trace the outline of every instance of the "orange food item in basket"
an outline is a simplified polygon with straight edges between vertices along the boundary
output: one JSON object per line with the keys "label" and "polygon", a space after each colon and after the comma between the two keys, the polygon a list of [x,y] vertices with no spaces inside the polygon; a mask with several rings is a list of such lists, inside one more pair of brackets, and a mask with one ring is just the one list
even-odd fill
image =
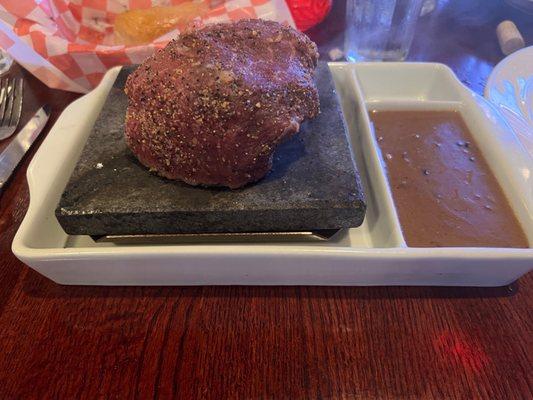
{"label": "orange food item in basket", "polygon": [[147,9],[142,9],[130,10],[120,14],[116,17],[114,25],[115,40],[116,44],[135,45],[146,44],[176,28],[183,29],[195,18],[204,15],[209,9],[207,2],[191,2],[189,1],[175,6],[161,7],[154,7]]}

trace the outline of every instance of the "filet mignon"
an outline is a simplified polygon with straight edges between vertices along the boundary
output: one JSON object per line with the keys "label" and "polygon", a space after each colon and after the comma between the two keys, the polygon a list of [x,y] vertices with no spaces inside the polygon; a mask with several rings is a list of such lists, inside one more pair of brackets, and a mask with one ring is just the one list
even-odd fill
{"label": "filet mignon", "polygon": [[129,102],[126,118],[125,136],[127,143],[142,164],[168,179],[178,179],[192,185],[223,186],[238,188],[265,176],[272,166],[273,151],[281,141],[297,132],[302,120],[316,116],[319,111],[318,93],[313,80],[313,73],[318,57],[316,45],[303,34],[290,27],[274,22],[261,20],[242,20],[235,23],[221,23],[186,32],[149,58],[128,78],[125,89]]}

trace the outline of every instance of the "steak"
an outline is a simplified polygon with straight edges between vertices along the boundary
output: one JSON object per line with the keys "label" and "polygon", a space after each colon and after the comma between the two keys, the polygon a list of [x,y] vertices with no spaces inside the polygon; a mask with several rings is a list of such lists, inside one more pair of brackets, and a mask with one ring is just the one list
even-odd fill
{"label": "steak", "polygon": [[319,111],[318,93],[312,76],[318,57],[316,45],[302,33],[275,22],[255,19],[209,25],[201,29],[186,32],[150,57],[128,78],[125,89],[129,102],[125,126],[125,141],[141,163],[165,178],[180,180],[192,185],[224,186],[234,189],[263,178],[272,167],[273,154],[277,145],[297,132],[302,120],[316,116]]}

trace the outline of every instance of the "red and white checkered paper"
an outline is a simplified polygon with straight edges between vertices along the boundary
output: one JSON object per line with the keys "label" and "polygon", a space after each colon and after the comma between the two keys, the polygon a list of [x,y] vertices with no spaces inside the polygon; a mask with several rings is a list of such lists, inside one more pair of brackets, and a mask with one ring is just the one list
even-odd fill
{"label": "red and white checkered paper", "polygon": [[[175,30],[147,45],[135,46],[113,45],[113,23],[115,16],[129,9],[145,8],[178,4],[184,0],[0,0],[0,47],[7,51],[17,62],[50,87],[84,93],[95,87],[108,69],[114,66],[140,63],[158,48],[162,47],[180,32]],[[194,0],[198,1],[209,1],[210,10],[200,22],[204,24],[250,18],[260,18],[274,20],[294,25],[290,12],[284,0]]]}

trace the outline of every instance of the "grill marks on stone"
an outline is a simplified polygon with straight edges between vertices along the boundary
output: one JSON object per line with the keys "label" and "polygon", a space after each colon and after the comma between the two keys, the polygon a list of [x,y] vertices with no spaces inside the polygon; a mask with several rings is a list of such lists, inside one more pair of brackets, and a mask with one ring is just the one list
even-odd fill
{"label": "grill marks on stone", "polygon": [[300,123],[306,118],[314,117],[318,112],[318,95],[313,79],[313,73],[318,57],[315,45],[303,34],[274,22],[258,20],[246,20],[231,24],[215,24],[200,30],[186,33],[150,58],[127,80],[126,91],[130,101],[126,119],[126,141],[142,163],[167,178],[180,179],[190,184],[221,185],[235,188],[263,177],[271,167],[273,150],[280,141],[298,131]]}

